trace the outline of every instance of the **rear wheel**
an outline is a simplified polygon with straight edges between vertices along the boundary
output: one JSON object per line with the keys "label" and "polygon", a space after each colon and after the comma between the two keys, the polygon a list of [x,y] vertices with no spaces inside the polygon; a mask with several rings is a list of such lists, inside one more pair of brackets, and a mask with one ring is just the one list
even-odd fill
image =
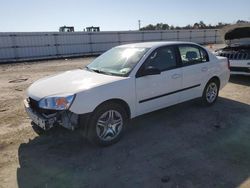
{"label": "rear wheel", "polygon": [[123,107],[118,104],[114,103],[106,103],[108,104],[104,104],[97,108],[93,114],[91,118],[88,127],[89,125],[88,139],[96,144],[104,146],[110,145],[115,143],[120,140],[121,137],[124,131],[127,120],[127,116],[125,111]]}
{"label": "rear wheel", "polygon": [[206,86],[203,92],[202,101],[203,104],[207,106],[213,105],[216,101],[218,97],[219,91],[219,82],[215,79],[213,79],[209,81]]}

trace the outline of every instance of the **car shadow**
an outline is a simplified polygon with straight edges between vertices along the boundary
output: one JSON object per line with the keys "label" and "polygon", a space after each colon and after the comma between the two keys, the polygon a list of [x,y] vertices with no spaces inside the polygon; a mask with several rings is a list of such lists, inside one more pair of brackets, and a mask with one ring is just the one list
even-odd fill
{"label": "car shadow", "polygon": [[216,104],[211,107],[203,107],[192,101],[171,107],[141,116],[131,121],[122,140],[118,143],[112,146],[103,148],[91,145],[81,136],[80,132],[73,132],[62,129],[56,129],[49,133],[38,136],[28,142],[20,145],[18,152],[20,166],[17,170],[17,177],[19,188],[40,187],[161,187],[237,187],[246,181],[250,176],[250,139],[249,141],[250,128],[249,123],[250,105],[231,100],[224,98],[219,98]]}
{"label": "car shadow", "polygon": [[250,76],[236,75],[231,75],[230,78],[229,82],[230,81],[232,83],[243,85],[248,86],[250,86]]}

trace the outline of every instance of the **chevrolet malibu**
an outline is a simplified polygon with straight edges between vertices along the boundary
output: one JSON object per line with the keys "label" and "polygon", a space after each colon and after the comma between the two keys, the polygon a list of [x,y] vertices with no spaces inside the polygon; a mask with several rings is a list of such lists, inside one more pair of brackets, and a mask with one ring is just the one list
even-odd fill
{"label": "chevrolet malibu", "polygon": [[143,43],[129,44],[115,47],[101,55],[83,69],[69,71],[41,79],[33,83],[27,90],[27,97],[24,101],[26,111],[33,122],[38,126],[44,130],[48,130],[53,127],[58,125],[73,130],[81,127],[91,142],[101,145],[109,145],[115,143],[121,138],[128,120],[137,116],[176,104],[196,98],[200,98],[201,102],[205,105],[209,106],[215,103],[219,92],[227,83],[230,75],[228,61],[226,57],[217,57],[198,44],[186,42],[149,42]]}

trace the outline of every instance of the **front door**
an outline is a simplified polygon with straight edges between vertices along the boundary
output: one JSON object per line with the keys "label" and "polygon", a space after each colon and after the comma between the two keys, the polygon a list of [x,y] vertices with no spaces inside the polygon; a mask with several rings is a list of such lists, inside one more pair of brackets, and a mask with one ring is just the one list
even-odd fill
{"label": "front door", "polygon": [[[178,91],[182,89],[182,71],[177,62],[177,55],[175,47],[167,46],[165,47],[161,47],[155,50],[147,59],[142,66],[138,72],[136,80],[137,110],[137,115],[140,115],[149,112],[172,105],[178,103],[180,97],[180,93]],[[160,70],[160,74],[152,75],[144,75],[140,73],[148,67],[152,67],[156,68]]]}

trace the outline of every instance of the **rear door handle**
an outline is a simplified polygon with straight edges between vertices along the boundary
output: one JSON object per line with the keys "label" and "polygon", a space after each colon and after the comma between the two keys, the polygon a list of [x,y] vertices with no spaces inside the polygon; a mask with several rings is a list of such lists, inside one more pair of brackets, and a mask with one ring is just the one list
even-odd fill
{"label": "rear door handle", "polygon": [[181,75],[179,74],[174,74],[170,77],[173,79],[176,79],[181,77]]}
{"label": "rear door handle", "polygon": [[209,69],[206,67],[202,67],[201,70],[203,72],[205,72]]}

